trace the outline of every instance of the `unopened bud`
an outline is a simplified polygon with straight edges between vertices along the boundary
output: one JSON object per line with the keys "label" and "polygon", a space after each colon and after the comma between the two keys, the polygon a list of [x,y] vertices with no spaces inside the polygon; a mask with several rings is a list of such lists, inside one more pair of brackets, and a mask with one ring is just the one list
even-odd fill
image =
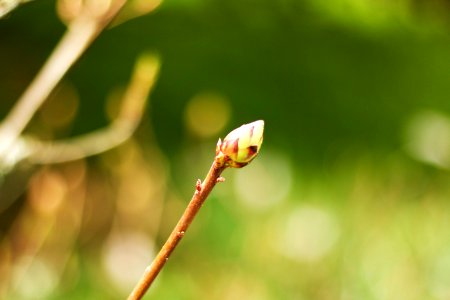
{"label": "unopened bud", "polygon": [[263,141],[264,121],[259,120],[257,121],[243,125],[229,133],[221,143],[220,139],[217,148],[217,157],[223,159],[225,164],[228,166],[238,168],[245,166],[257,156]]}

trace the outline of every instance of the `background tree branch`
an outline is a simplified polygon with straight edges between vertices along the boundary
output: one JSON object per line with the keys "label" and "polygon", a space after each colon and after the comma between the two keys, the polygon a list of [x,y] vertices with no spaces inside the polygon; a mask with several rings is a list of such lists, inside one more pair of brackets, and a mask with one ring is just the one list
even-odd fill
{"label": "background tree branch", "polygon": [[107,127],[81,136],[59,141],[53,141],[47,142],[32,138],[28,138],[27,143],[29,150],[29,154],[28,158],[31,162],[41,164],[66,162],[97,154],[113,148],[127,140],[132,134],[139,123],[143,114],[149,94],[153,86],[159,70],[159,60],[153,56],[147,54],[142,56],[137,62],[132,79],[124,94],[119,113],[116,119]]}
{"label": "background tree branch", "polygon": [[[69,20],[68,29],[40,71],[32,82],[0,125],[0,167],[5,169],[12,167],[21,158],[19,154],[24,150],[20,141],[19,145],[15,145],[21,133],[30,121],[32,117],[65,74],[75,62],[84,52],[93,41],[119,12],[126,2],[125,0],[116,0],[111,2],[105,1],[85,1],[78,11],[75,12],[72,19]],[[98,5],[103,2],[106,5]],[[17,159],[13,155],[17,153]]]}

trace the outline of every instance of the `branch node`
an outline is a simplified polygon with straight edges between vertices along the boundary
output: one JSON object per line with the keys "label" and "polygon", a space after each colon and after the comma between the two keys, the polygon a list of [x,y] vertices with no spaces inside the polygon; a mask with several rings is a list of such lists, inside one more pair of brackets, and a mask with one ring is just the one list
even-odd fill
{"label": "branch node", "polygon": [[200,179],[198,179],[196,183],[196,193],[200,193],[202,189],[202,183]]}
{"label": "branch node", "polygon": [[217,178],[216,182],[219,183],[220,182],[224,182],[225,180],[225,178],[221,176]]}

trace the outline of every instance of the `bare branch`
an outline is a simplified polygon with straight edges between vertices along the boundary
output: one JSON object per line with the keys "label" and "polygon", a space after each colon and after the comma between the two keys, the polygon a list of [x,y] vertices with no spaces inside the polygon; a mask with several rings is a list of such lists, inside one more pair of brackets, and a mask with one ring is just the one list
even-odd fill
{"label": "bare branch", "polygon": [[33,139],[28,139],[27,147],[30,147],[28,159],[32,162],[41,164],[66,162],[98,154],[111,149],[119,145],[128,139],[132,134],[139,123],[142,117],[150,91],[154,85],[159,69],[159,59],[149,55],[144,55],[137,61],[134,73],[130,83],[124,95],[124,97],[118,117],[108,127],[77,137],[65,140],[52,142],[45,142]]}
{"label": "bare branch", "polygon": [[85,5],[84,9],[68,24],[68,29],[40,71],[4,120],[0,127],[0,166],[4,157],[10,150],[32,117],[67,71],[82,54],[99,34],[110,22],[117,14],[126,2],[126,0],[115,0],[105,9],[101,11],[95,11],[93,5]]}
{"label": "bare branch", "polygon": [[0,0],[0,19],[9,13],[20,5],[31,0]]}

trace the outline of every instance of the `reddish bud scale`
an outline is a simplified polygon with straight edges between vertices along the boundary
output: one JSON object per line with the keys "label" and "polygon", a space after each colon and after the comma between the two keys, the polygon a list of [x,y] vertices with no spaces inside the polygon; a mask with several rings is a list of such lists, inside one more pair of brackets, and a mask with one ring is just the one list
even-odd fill
{"label": "reddish bud scale", "polygon": [[238,168],[240,168],[246,165],[254,159],[258,153],[263,140],[264,121],[260,120],[247,124],[243,125],[229,133],[225,138],[223,142],[219,141],[217,147],[217,157],[221,158],[227,166]]}

